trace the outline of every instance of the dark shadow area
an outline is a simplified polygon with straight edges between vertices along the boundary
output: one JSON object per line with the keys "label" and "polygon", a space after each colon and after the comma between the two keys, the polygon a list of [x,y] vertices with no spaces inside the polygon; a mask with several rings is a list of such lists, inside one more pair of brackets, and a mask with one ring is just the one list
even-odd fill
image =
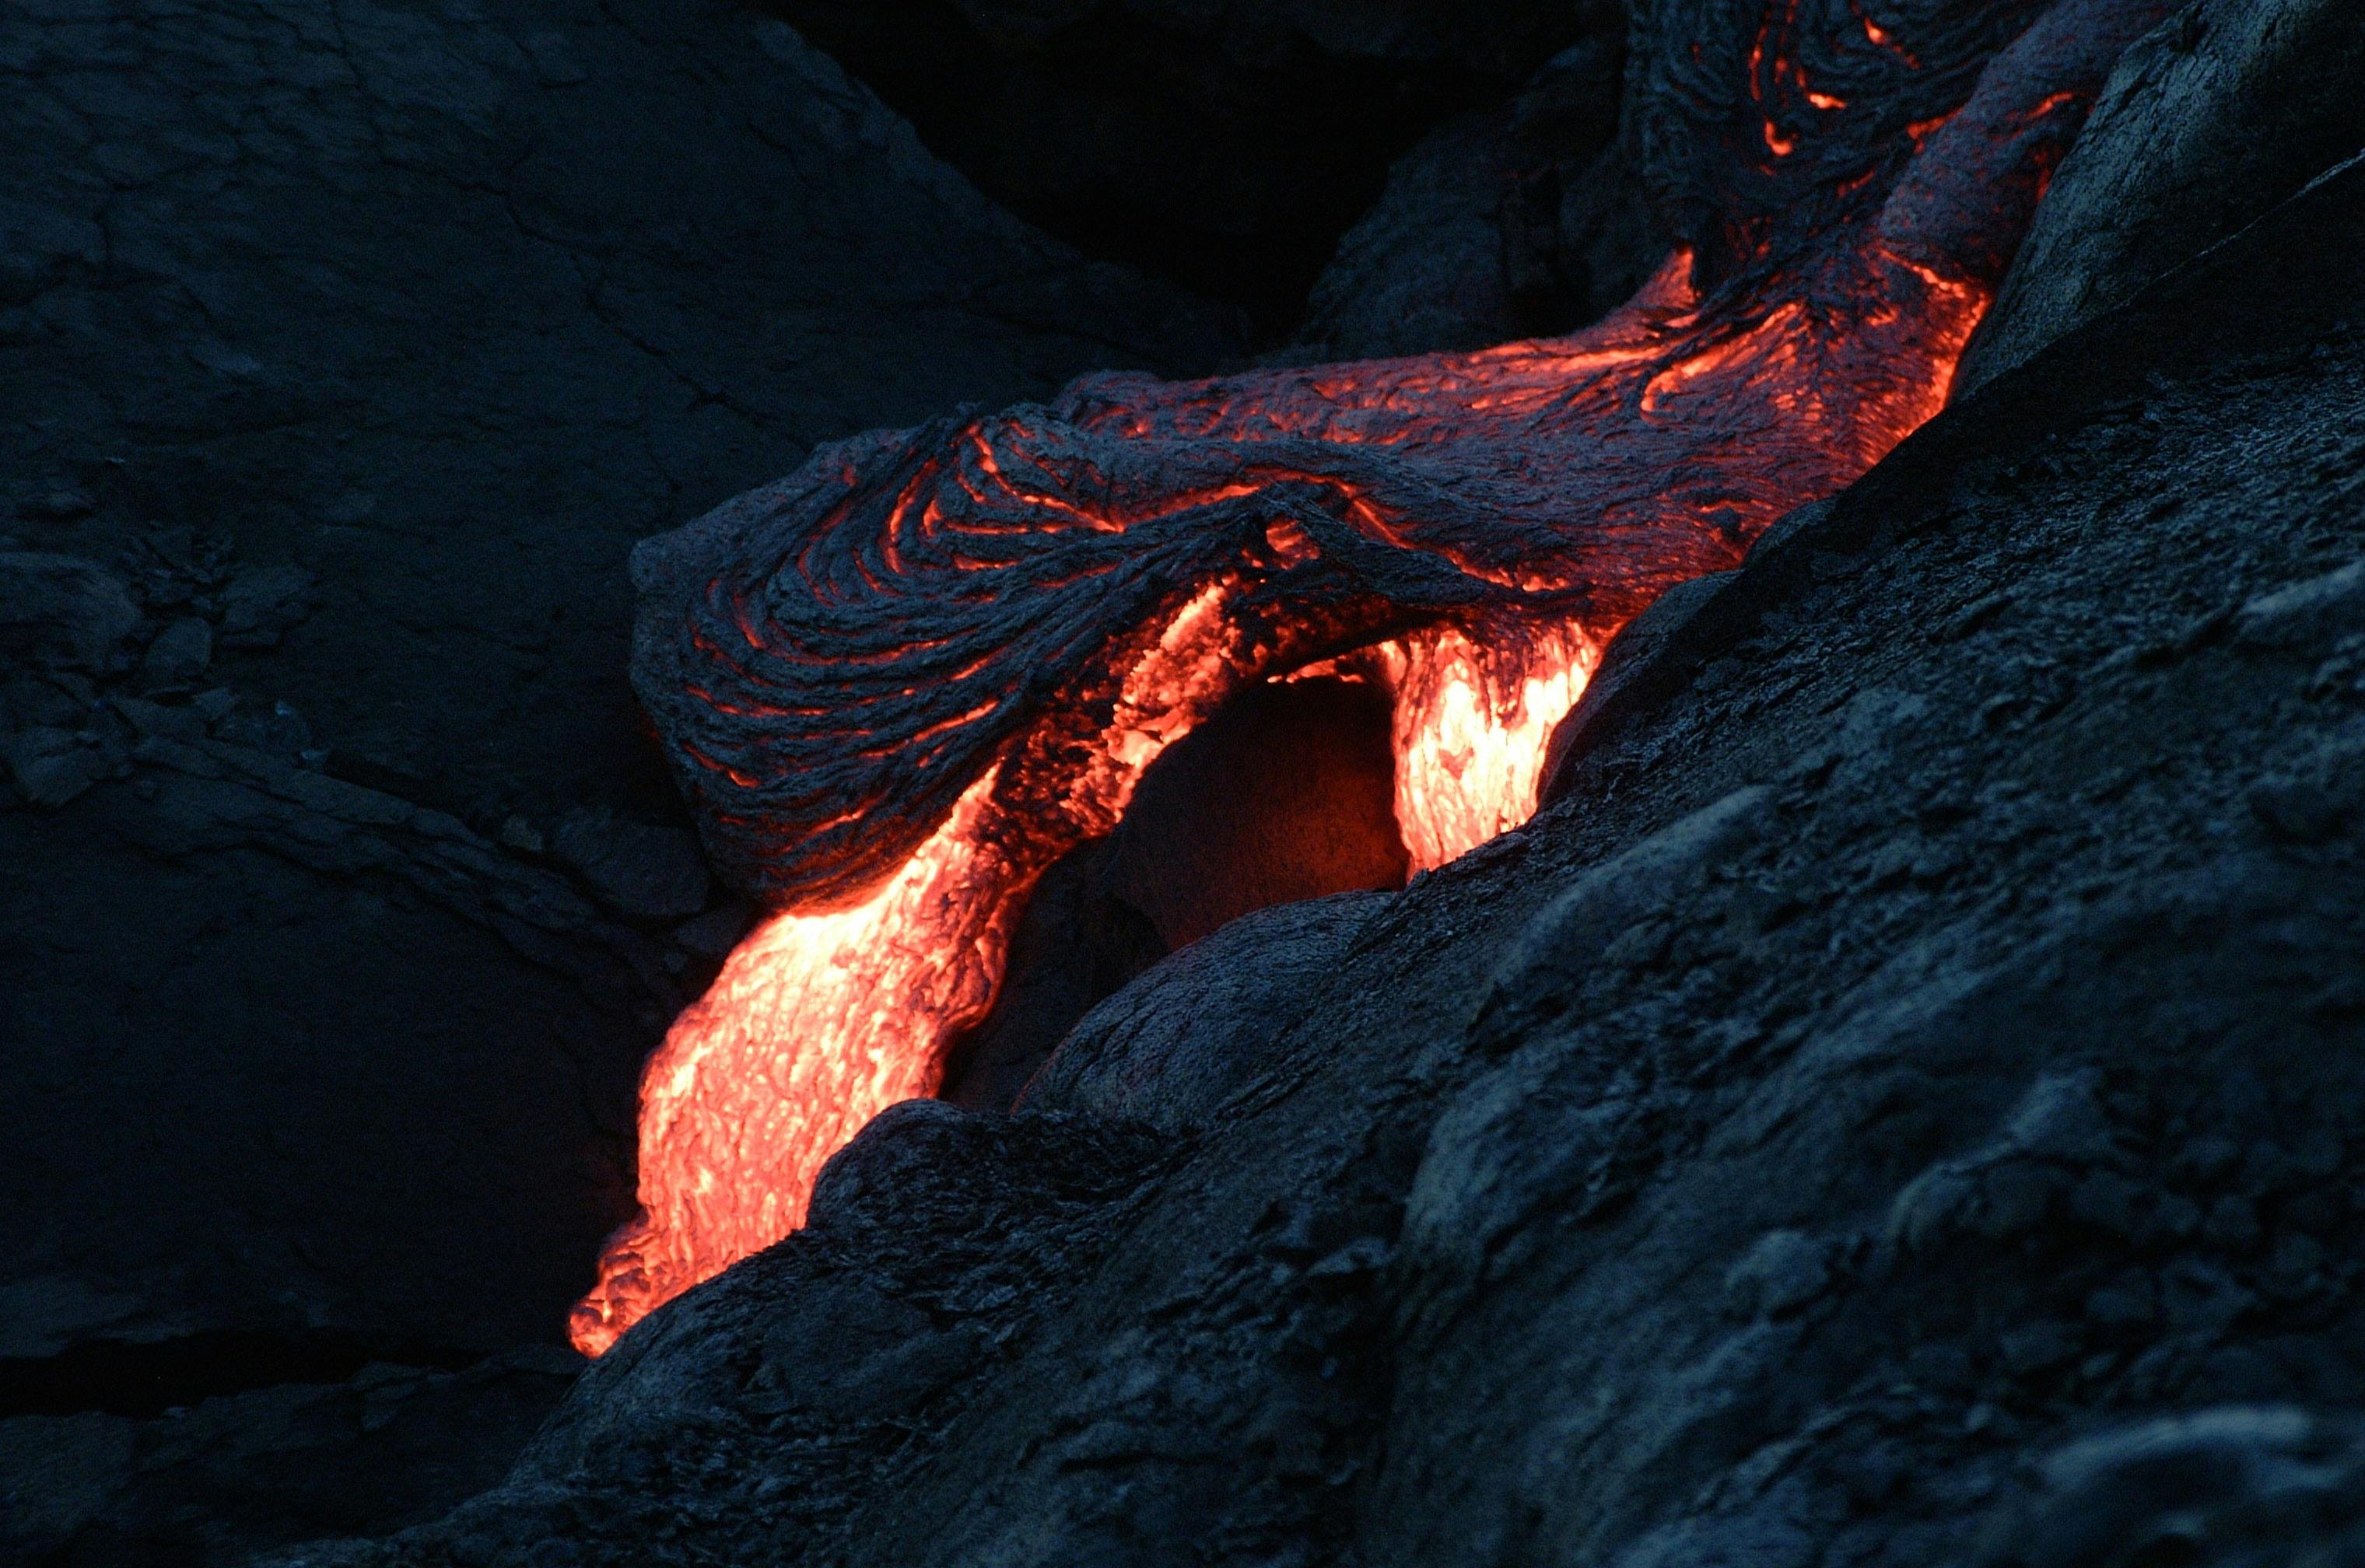
{"label": "dark shadow area", "polygon": [[[230,1564],[286,1540],[396,1529],[497,1481],[574,1376],[558,1338],[605,1235],[633,1211],[633,1092],[641,1061],[745,928],[747,910],[711,886],[625,678],[633,543],[799,462],[814,444],[966,401],[1035,398],[1109,362],[1203,373],[1241,353],[1231,312],[1077,252],[994,207],[822,52],[733,0],[522,0],[500,6],[130,2],[0,8],[0,1198],[16,1222],[0,1279],[0,1562]],[[482,1359],[457,1372],[404,1362],[411,1344]]]}
{"label": "dark shadow area", "polygon": [[153,1416],[219,1396],[286,1384],[343,1383],[374,1361],[454,1372],[479,1359],[471,1353],[409,1345],[389,1346],[342,1334],[280,1335],[256,1332],[210,1331],[160,1342],[92,1340],[74,1343],[54,1357],[0,1359],[0,1417],[99,1412],[121,1416]]}
{"label": "dark shadow area", "polygon": [[1267,342],[1290,330],[1340,237],[1380,195],[1391,164],[1432,128],[1458,113],[1505,98],[1545,59],[1588,30],[1585,6],[1525,3],[1467,8],[1403,0],[1279,6],[1077,5],[1051,7],[981,0],[762,0],[853,71],[914,125],[929,146],[1012,209],[1089,253],[1131,263],[1246,309]]}
{"label": "dark shadow area", "polygon": [[154,1345],[99,1344],[74,1347],[46,1370],[9,1363],[8,1412],[0,1426],[0,1562],[62,1568],[231,1568],[293,1540],[377,1533],[432,1518],[498,1481],[574,1384],[580,1362],[555,1348],[513,1351],[476,1362],[419,1350],[424,1361],[380,1359],[357,1340],[326,1336],[284,1338],[209,1333]]}

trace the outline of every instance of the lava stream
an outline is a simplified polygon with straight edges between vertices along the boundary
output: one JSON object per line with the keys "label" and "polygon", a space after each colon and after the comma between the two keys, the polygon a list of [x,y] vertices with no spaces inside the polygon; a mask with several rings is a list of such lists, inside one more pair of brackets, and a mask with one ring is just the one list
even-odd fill
{"label": "lava stream", "polygon": [[640,1095],[641,1215],[608,1243],[599,1289],[574,1308],[569,1330],[578,1350],[597,1356],[651,1307],[801,1226],[819,1167],[886,1105],[933,1092],[947,1036],[983,1014],[999,981],[1006,935],[996,890],[1009,880],[984,827],[992,776],[971,788],[940,830],[869,901],[845,911],[771,915],[738,945],[704,996],[678,1017],[644,1070]]}
{"label": "lava stream", "polygon": [[1379,652],[1395,697],[1391,739],[1396,762],[1395,810],[1414,871],[1435,868],[1528,820],[1537,807],[1546,748],[1553,729],[1577,700],[1599,658],[1599,644],[1580,626],[1546,624],[1519,638],[1483,646],[1452,627],[1383,645]]}
{"label": "lava stream", "polygon": [[1048,404],[862,436],[817,451],[801,470],[637,551],[634,677],[723,871],[782,909],[750,935],[653,1058],[642,1084],[640,1215],[611,1242],[572,1333],[594,1355],[651,1309],[801,1225],[821,1164],[883,1106],[934,1089],[947,1045],[991,1005],[1019,906],[1058,856],[1114,826],[1154,756],[1244,688],[1326,664],[1353,667],[1393,691],[1397,817],[1415,867],[1438,867],[1532,814],[1545,745],[1620,626],[1674,584],[1732,566],[1783,512],[1845,487],[1935,412],[2045,185],[2120,49],[2166,10],[2157,0],[1928,0],[1917,28],[1829,5],[1820,31],[1794,0],[1684,0],[1717,16],[1734,77],[1704,98],[1698,43],[1631,88],[1697,128],[1696,187],[1713,208],[1637,299],[1584,332],[1479,351],[1166,384],[1123,374],[1083,378]]}
{"label": "lava stream", "polygon": [[[643,1073],[641,1215],[608,1243],[599,1288],[574,1308],[569,1331],[577,1350],[596,1357],[653,1307],[801,1226],[815,1178],[827,1159],[886,1105],[934,1092],[948,1043],[985,1014],[999,984],[1015,915],[1041,867],[1010,855],[1011,823],[996,821],[992,772],[968,790],[948,819],[874,895],[847,910],[770,915],[735,948],[706,994],[679,1016]],[[1433,868],[1523,821],[1534,811],[1545,742],[1597,662],[1597,644],[1577,628],[1558,628],[1520,642],[1515,657],[1481,648],[1451,628],[1381,645],[1368,656],[1396,691],[1397,809],[1416,869]],[[1104,737],[1103,767],[1086,773],[1090,819],[1112,826],[1146,767],[1196,719],[1225,640],[1214,594],[1203,594],[1178,616],[1127,684],[1130,697]]]}

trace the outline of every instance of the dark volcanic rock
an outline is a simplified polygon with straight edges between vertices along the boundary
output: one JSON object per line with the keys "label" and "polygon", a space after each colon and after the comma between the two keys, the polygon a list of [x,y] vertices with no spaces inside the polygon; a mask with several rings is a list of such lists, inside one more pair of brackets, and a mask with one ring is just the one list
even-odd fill
{"label": "dark volcanic rock", "polygon": [[[307,713],[341,753],[416,778],[454,801],[490,795],[542,811],[588,796],[670,805],[661,777],[645,771],[621,665],[630,596],[619,566],[631,543],[783,468],[813,442],[963,401],[1040,395],[1087,364],[1193,369],[1230,346],[1209,312],[1171,291],[1082,258],[1008,218],[921,149],[909,129],[789,30],[723,2],[544,0],[482,12],[374,4],[336,13],[261,0],[110,8],[32,0],[0,21],[0,245],[25,282],[0,308],[0,448],[26,545],[109,558],[150,524],[235,538],[241,570],[309,571],[320,602],[286,659],[238,669]],[[223,632],[241,632],[259,588],[231,579]]]}
{"label": "dark volcanic rock", "polygon": [[2171,22],[2127,51],[2049,193],[1997,300],[1959,368],[1957,386],[1968,390],[2025,359],[2048,342],[2130,297],[2139,286],[2246,224],[2365,144],[2365,12],[2349,0],[2195,0]]}
{"label": "dark volcanic rock", "polygon": [[207,1331],[341,1332],[386,1344],[478,1351],[546,1338],[627,1196],[624,1148],[639,1049],[681,1002],[658,944],[611,922],[562,875],[523,863],[444,814],[216,739],[174,740],[159,732],[123,745],[123,772],[56,815],[0,812],[0,893],[14,921],[0,991],[0,1032],[11,1047],[10,1199],[25,1220],[5,1279],[6,1357],[56,1356],[85,1338],[151,1342]]}
{"label": "dark volcanic rock", "polygon": [[1977,1559],[1978,1568],[2125,1568],[2164,1562],[2231,1568],[2355,1561],[2365,1546],[2365,1436],[2353,1415],[2328,1419],[2289,1406],[2231,1406],[2131,1424],[2072,1443],[2044,1460],[2038,1493],[1992,1529]]}
{"label": "dark volcanic rock", "polygon": [[203,619],[185,615],[164,627],[149,645],[141,665],[142,683],[150,689],[186,689],[205,673],[212,659],[214,641],[211,626]]}
{"label": "dark volcanic rock", "polygon": [[312,574],[298,566],[249,566],[240,569],[228,584],[222,597],[222,640],[229,646],[275,648],[285,633],[306,618],[311,609],[315,583]]}
{"label": "dark volcanic rock", "polygon": [[549,841],[553,855],[584,877],[601,902],[624,917],[652,923],[683,920],[706,909],[712,887],[693,834],[684,827],[622,820],[594,808],[570,812],[557,826]]}
{"label": "dark volcanic rock", "polygon": [[1305,1011],[1306,998],[1342,958],[1362,924],[1385,900],[1370,890],[1288,903],[1246,915],[1168,958],[1086,1014],[1065,1036],[1018,1103],[1028,1111],[1081,1112],[1100,1119],[1147,1124],[1171,1135],[1200,1130],[1238,1093],[1289,1062],[1279,1044]]}
{"label": "dark volcanic rock", "polygon": [[1088,842],[1055,862],[1038,880],[1014,931],[1002,985],[987,1016],[949,1047],[938,1093],[943,1099],[965,1108],[1005,1111],[1075,1024],[1098,1003],[1158,961],[1169,950],[1146,914],[1122,901],[1111,889],[1108,871],[1112,843],[1106,838]]}
{"label": "dark volcanic rock", "polygon": [[[341,1383],[364,1360],[447,1368],[558,1335],[604,1234],[630,1211],[633,1092],[640,1060],[747,914],[716,907],[622,677],[629,545],[835,437],[968,399],[1025,398],[1110,361],[1186,371],[1236,351],[1228,313],[1073,252],[997,209],[790,29],[720,2],[533,0],[501,6],[28,0],[0,10],[0,1187],[16,1238],[0,1271],[0,1383],[57,1385],[95,1345],[181,1364],[216,1357],[225,1334],[258,1350],[187,1418],[0,1398],[0,1410],[52,1425],[7,1431],[6,1513],[59,1562],[176,1562],[431,1514],[499,1471],[535,1417],[506,1394],[447,1383],[426,1469],[370,1436],[383,1390]],[[329,1338],[353,1361],[324,1372],[303,1349]]]}
{"label": "dark volcanic rock", "polygon": [[[396,1542],[299,1552],[301,1563],[803,1560],[859,1562],[2300,1562],[2354,1537],[2350,1417],[2365,1331],[2365,629],[2357,571],[2365,552],[2365,165],[2297,196],[2223,249],[2000,377],[1665,619],[1560,751],[1553,801],[1530,827],[1372,904],[1256,1049],[1259,1080],[1192,1130],[1141,1143],[1092,1114],[912,1108],[880,1118],[825,1175],[815,1226],[660,1310],[595,1370],[506,1487]],[[860,1312],[913,1326],[875,1405],[794,1379],[794,1410],[753,1387],[747,1370]],[[1122,1085],[1127,1043],[1112,1033],[1092,1075]]]}
{"label": "dark volcanic rock", "polygon": [[0,651],[40,667],[59,667],[102,674],[113,666],[119,647],[140,621],[140,610],[121,581],[95,563],[72,556],[33,552],[0,553]]}
{"label": "dark volcanic rock", "polygon": [[1345,234],[1309,293],[1306,318],[1281,358],[1302,361],[1345,360],[1485,345],[1514,335],[1500,218],[1508,179],[1501,168],[1505,114],[1498,108],[1461,117],[1429,134],[1394,164],[1377,201]]}
{"label": "dark volcanic rock", "polygon": [[[669,1500],[683,1485],[719,1487],[726,1513],[811,1506],[812,1516],[771,1544],[787,1556],[825,1556],[841,1543],[843,1517],[876,1476],[911,1453],[914,1433],[974,1400],[977,1376],[1005,1366],[1066,1302],[1064,1284],[1099,1261],[1130,1214],[1159,1152],[1140,1136],[1063,1117],[981,1115],[936,1102],[911,1102],[886,1112],[824,1170],[801,1247],[772,1249],[656,1313],[586,1374],[600,1394],[564,1405],[503,1491],[472,1506],[461,1562],[582,1561],[575,1541],[588,1532],[632,1544],[623,1561],[664,1561],[679,1529]],[[723,1535],[687,1547],[699,1561],[740,1562],[745,1535],[726,1523]],[[734,1470],[742,1455],[775,1441],[795,1457],[788,1470]],[[587,1495],[574,1484],[586,1464],[611,1464],[629,1482]],[[298,1560],[369,1560],[379,1549],[361,1543],[299,1551]],[[923,1251],[880,1246],[916,1223],[939,1241]],[[783,1296],[801,1304],[792,1319],[776,1309]],[[1099,1375],[1121,1383],[1125,1369],[1112,1363]]]}

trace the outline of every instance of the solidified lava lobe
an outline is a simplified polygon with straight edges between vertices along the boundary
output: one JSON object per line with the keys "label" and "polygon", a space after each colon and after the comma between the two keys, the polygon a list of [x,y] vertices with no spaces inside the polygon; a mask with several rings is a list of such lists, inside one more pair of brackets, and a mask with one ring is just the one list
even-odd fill
{"label": "solidified lava lobe", "polygon": [[1317,666],[1353,670],[1391,691],[1398,817],[1415,867],[1440,866],[1531,814],[1545,744],[1619,626],[1675,582],[1732,566],[1781,513],[1849,483],[1944,405],[1954,368],[2058,159],[2120,49],[2162,14],[2162,0],[1662,0],[1662,42],[1632,95],[1686,244],[1634,301],[1586,332],[1472,353],[1273,371],[1176,385],[1117,374],[1081,379],[1051,403],[857,437],[637,553],[634,676],[722,868],[777,906],[652,1058],[642,1088],[640,1216],[612,1238],[572,1330],[595,1355],[648,1310],[799,1226],[820,1165],[885,1104],[934,1091],[946,1045],[990,1006],[1022,899],[1060,853],[1114,826],[1149,761],[1247,686]]}

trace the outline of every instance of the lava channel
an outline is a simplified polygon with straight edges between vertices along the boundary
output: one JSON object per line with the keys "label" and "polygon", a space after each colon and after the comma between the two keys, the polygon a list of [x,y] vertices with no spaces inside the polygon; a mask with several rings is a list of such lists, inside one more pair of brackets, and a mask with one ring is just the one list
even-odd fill
{"label": "lava channel", "polygon": [[638,1216],[613,1238],[571,1326],[576,1345],[596,1355],[654,1307],[800,1226],[820,1166],[884,1105],[935,1090],[947,1046],[992,1005],[1016,911],[1059,855],[1115,825],[1149,762],[1240,689],[1316,666],[1352,665],[1393,692],[1397,817],[1416,868],[1438,867],[1531,814],[1545,744],[1620,625],[1676,582],[1732,566],[1779,515],[1845,487],[1934,413],[2050,175],[2120,49],[2163,14],[2161,0],[1900,0],[1876,22],[1851,0],[1669,0],[1670,28],[1692,31],[1629,91],[1696,143],[1671,182],[1682,245],[1637,299],[1585,331],[1470,353],[1277,370],[1180,384],[1117,374],[1082,378],[1050,403],[855,438],[636,553],[635,679],[722,869],[775,907],[671,1030],[642,1081]]}

